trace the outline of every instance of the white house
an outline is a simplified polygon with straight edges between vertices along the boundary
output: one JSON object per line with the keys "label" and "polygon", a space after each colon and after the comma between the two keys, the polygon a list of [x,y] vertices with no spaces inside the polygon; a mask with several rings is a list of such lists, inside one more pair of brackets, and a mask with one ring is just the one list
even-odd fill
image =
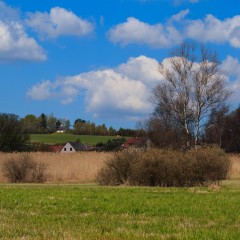
{"label": "white house", "polygon": [[62,126],[60,126],[57,130],[56,132],[59,133],[64,133],[65,132],[65,128]]}
{"label": "white house", "polygon": [[67,143],[62,147],[61,152],[64,153],[68,153],[82,151],[88,151],[89,149],[87,145],[81,143],[75,142],[69,142]]}

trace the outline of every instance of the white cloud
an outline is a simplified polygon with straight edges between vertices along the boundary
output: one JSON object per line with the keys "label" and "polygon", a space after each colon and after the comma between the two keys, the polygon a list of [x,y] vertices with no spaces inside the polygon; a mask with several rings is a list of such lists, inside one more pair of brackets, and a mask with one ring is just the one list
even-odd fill
{"label": "white cloud", "polygon": [[0,62],[19,61],[23,60],[32,61],[41,61],[47,58],[45,53],[41,46],[39,46],[35,39],[29,36],[26,32],[22,23],[20,16],[20,11],[7,5],[2,1],[0,1]]}
{"label": "white cloud", "polygon": [[51,92],[55,89],[54,84],[53,84],[52,84],[49,80],[43,81],[42,82],[35,85],[28,91],[27,95],[32,98],[38,100],[42,100],[51,98],[51,97],[55,95]]}
{"label": "white cloud", "polygon": [[220,67],[221,67],[221,69],[228,77],[228,81],[229,87],[233,94],[232,95],[232,100],[236,102],[236,101],[239,102],[240,84],[240,63],[239,59],[235,58],[231,57],[233,56],[228,56],[222,63]]}
{"label": "white cloud", "polygon": [[186,37],[200,41],[204,42],[208,42],[219,43],[229,42],[232,46],[237,48],[240,47],[240,17],[239,15],[235,16],[232,18],[228,18],[221,21],[221,20],[217,18],[210,14],[208,15],[207,15],[205,19],[201,20],[189,20],[186,29],[186,34],[185,32]]}
{"label": "white cloud", "polygon": [[81,95],[84,99],[86,111],[90,112],[94,116],[112,115],[113,116],[123,116],[130,118],[137,118],[144,115],[145,116],[153,111],[149,98],[153,87],[161,80],[161,76],[158,71],[158,62],[154,59],[143,56],[135,58],[130,58],[127,63],[122,64],[116,67],[102,70],[87,72],[74,76],[69,76],[59,79],[54,82],[44,81],[34,86],[28,91],[27,95],[33,99],[40,100],[55,98],[59,99],[64,104],[74,101],[78,95]]}
{"label": "white cloud", "polygon": [[[158,60],[144,56],[140,56],[135,58],[131,58],[125,63],[121,64],[115,68],[111,68],[83,73],[73,76],[68,76],[58,79],[54,82],[46,81],[41,82],[35,85],[28,91],[27,95],[31,98],[37,100],[57,99],[63,104],[69,104],[74,101],[78,101],[77,97],[80,96],[84,99],[85,107],[86,111],[95,116],[101,117],[102,116],[107,117],[111,116],[130,119],[139,119],[146,116],[153,111],[153,106],[149,100],[152,94],[152,89],[163,79],[158,69]],[[229,77],[228,82],[228,87],[234,92],[233,99],[234,101],[238,100],[237,96],[240,89],[240,62],[238,59],[228,56],[225,61],[223,61],[219,68]],[[170,67],[168,57],[161,62],[166,68]],[[197,63],[195,67],[199,67]]]}
{"label": "white cloud", "polygon": [[0,19],[3,20],[10,20],[8,19],[15,20],[19,20],[20,17],[19,10],[18,10],[7,5],[2,1],[0,0]]}
{"label": "white cloud", "polygon": [[190,12],[189,9],[185,9],[187,10],[183,10],[176,14],[172,16],[171,17],[169,20],[170,24],[171,23],[175,21],[176,22],[180,22],[181,20],[185,20],[184,19],[189,13]]}
{"label": "white cloud", "polygon": [[20,22],[12,21],[5,22],[0,20],[0,61],[3,62],[8,61],[29,60],[41,61],[46,59],[47,58],[44,52],[44,51],[37,43],[34,39],[28,36]]}
{"label": "white cloud", "polygon": [[170,47],[175,44],[179,44],[182,40],[180,32],[175,28],[170,25],[165,26],[161,24],[150,25],[139,20],[133,17],[129,17],[126,22],[118,25],[114,27],[108,32],[108,36],[111,41],[115,43],[119,43],[124,46],[133,43],[142,44],[146,44],[152,47],[159,48]]}
{"label": "white cloud", "polygon": [[60,7],[55,7],[50,10],[50,13],[43,12],[29,13],[28,18],[25,23],[34,30],[39,33],[42,38],[55,38],[66,35],[84,36],[92,32],[94,28],[93,24],[79,17],[72,12]]}
{"label": "white cloud", "polygon": [[175,0],[173,1],[174,5],[179,5],[185,3],[189,3],[194,4],[199,2],[201,0]]}
{"label": "white cloud", "polygon": [[145,44],[151,47],[160,48],[171,47],[180,43],[186,39],[192,39],[201,42],[209,42],[222,44],[223,43],[227,43],[236,48],[240,48],[240,15],[235,16],[221,20],[210,14],[203,19],[199,19],[193,20],[185,18],[189,12],[189,9],[182,11],[175,15],[171,16],[165,24],[160,23],[153,25],[143,22],[133,17],[128,18],[126,22],[117,25],[108,31],[108,38],[114,43],[118,43],[124,46],[126,45],[135,43],[140,44]]}

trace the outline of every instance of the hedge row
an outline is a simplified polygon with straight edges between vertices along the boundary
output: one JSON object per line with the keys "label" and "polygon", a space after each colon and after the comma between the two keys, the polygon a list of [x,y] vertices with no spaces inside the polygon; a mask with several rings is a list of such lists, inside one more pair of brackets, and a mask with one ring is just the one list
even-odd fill
{"label": "hedge row", "polygon": [[98,172],[97,181],[100,185],[121,185],[123,184],[141,186],[157,186],[168,187],[173,186],[177,187],[188,186],[196,186],[219,182],[219,181],[227,178],[230,166],[230,161],[227,155],[222,149],[215,147],[207,147],[202,149],[192,150],[187,152],[153,149],[145,151],[133,150],[120,152],[113,154],[111,158],[107,161],[105,166]]}

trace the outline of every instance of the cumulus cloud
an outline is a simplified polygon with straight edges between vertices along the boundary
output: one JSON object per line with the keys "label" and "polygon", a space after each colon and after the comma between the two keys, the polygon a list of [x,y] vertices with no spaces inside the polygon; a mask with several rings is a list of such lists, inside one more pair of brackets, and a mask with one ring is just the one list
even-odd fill
{"label": "cumulus cloud", "polygon": [[54,86],[49,80],[47,80],[37,84],[31,88],[31,89],[28,93],[28,95],[37,100],[42,100],[50,98],[55,95],[51,92],[53,91],[55,87]]}
{"label": "cumulus cloud", "polygon": [[227,57],[222,63],[220,67],[223,72],[228,76],[228,81],[230,89],[233,93],[232,96],[232,100],[235,101],[237,100],[239,102],[240,84],[240,63],[239,59],[235,58],[234,58],[231,56],[227,56]]}
{"label": "cumulus cloud", "polygon": [[221,43],[228,42],[234,47],[239,48],[240,46],[240,17],[239,15],[232,17],[234,18],[229,18],[222,20],[222,21],[210,14],[208,15],[207,15],[205,19],[201,20],[189,20],[186,29],[186,37],[204,42],[208,42]]}
{"label": "cumulus cloud", "polygon": [[7,5],[2,1],[0,0],[0,19],[3,20],[10,20],[8,19],[15,20],[19,20],[20,16],[19,10],[11,7]]}
{"label": "cumulus cloud", "polygon": [[209,42],[222,44],[223,43],[227,43],[236,48],[240,48],[240,15],[235,16],[221,20],[210,14],[209,14],[203,19],[192,20],[187,18],[189,11],[188,9],[178,13],[178,14],[171,16],[166,23],[160,23],[153,25],[143,22],[133,17],[128,18],[126,22],[118,24],[108,31],[108,38],[114,43],[118,43],[124,46],[126,45],[135,43],[140,44],[145,44],[151,47],[160,48],[171,47],[178,44],[187,39],[192,39],[201,42]]}
{"label": "cumulus cloud", "polygon": [[154,59],[144,56],[140,56],[136,58],[131,58],[125,63],[120,65],[115,68],[110,68],[102,70],[87,72],[74,76],[69,76],[58,79],[55,82],[45,81],[35,85],[28,91],[27,95],[33,99],[40,100],[55,98],[59,99],[63,104],[70,103],[76,99],[76,97],[80,95],[84,98],[86,111],[90,112],[93,116],[114,115],[122,115],[134,118],[149,114],[152,110],[152,105],[149,101],[152,89],[161,79],[161,76],[158,71],[158,62]]}
{"label": "cumulus cloud", "polygon": [[30,60],[41,61],[46,59],[47,58],[44,52],[44,51],[33,38],[29,37],[25,31],[21,23],[14,21],[10,21],[6,22],[0,20],[0,61],[2,62],[7,61]]}
{"label": "cumulus cloud", "polygon": [[41,61],[47,58],[45,53],[41,46],[39,46],[35,39],[29,36],[26,32],[20,18],[20,14],[19,10],[11,7],[7,5],[2,1],[0,1],[0,62],[12,61],[29,60]]}
{"label": "cumulus cloud", "polygon": [[160,24],[151,25],[147,23],[141,21],[133,17],[129,17],[125,23],[122,23],[114,27],[108,32],[108,36],[110,40],[115,43],[119,43],[124,46],[133,43],[142,44],[146,44],[152,47],[159,48],[170,47],[174,44],[181,43],[182,39],[180,32],[175,28],[171,25],[165,26],[159,23]]}
{"label": "cumulus cloud", "polygon": [[[94,116],[103,117],[115,116],[123,118],[134,119],[139,119],[146,116],[153,111],[153,104],[149,101],[152,94],[152,90],[163,78],[159,72],[158,61],[155,59],[144,56],[140,56],[135,58],[129,58],[127,62],[116,66],[118,67],[81,73],[74,76],[68,76],[60,78],[53,82],[49,81],[43,81],[33,86],[29,90],[27,94],[30,98],[37,100],[57,99],[63,104],[70,104],[71,102],[79,100],[79,96],[84,99],[85,107],[86,111],[90,113]],[[237,94],[240,89],[240,62],[238,59],[228,56],[222,63],[220,66],[221,71],[229,77],[228,82],[230,88],[235,94],[233,99],[237,100]],[[168,57],[161,62],[168,69],[170,66]]]}
{"label": "cumulus cloud", "polygon": [[68,35],[83,36],[88,34],[92,32],[94,28],[93,24],[88,21],[81,18],[76,15],[72,12],[60,7],[55,7],[50,10],[50,13],[44,12],[29,13],[26,22],[26,24],[38,33],[43,38],[57,38],[61,36]]}

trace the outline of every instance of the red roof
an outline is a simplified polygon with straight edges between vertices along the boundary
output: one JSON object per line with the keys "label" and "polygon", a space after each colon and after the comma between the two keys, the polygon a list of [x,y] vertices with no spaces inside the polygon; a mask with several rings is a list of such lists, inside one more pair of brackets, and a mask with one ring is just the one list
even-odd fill
{"label": "red roof", "polygon": [[63,145],[52,145],[54,146],[50,146],[50,148],[52,151],[53,152],[60,152],[63,147]]}
{"label": "red roof", "polygon": [[144,144],[144,140],[145,139],[136,137],[134,138],[128,138],[126,142],[120,146],[124,147],[122,148],[127,148],[131,146],[140,146]]}

